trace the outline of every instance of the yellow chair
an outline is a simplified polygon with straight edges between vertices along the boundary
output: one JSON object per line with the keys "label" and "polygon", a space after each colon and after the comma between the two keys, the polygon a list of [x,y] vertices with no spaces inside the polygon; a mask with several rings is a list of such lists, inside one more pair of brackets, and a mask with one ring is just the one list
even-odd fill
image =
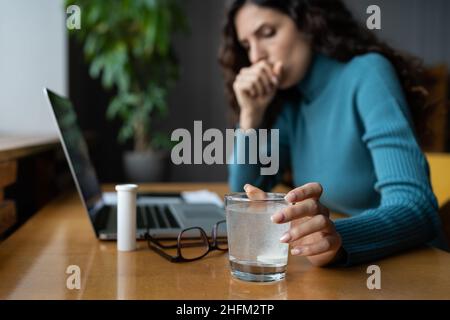
{"label": "yellow chair", "polygon": [[450,153],[425,153],[425,154],[430,166],[431,176],[431,181],[434,192],[438,200],[440,207],[450,200]]}
{"label": "yellow chair", "polygon": [[450,153],[425,153],[430,166],[431,183],[439,204],[439,212],[448,244],[450,245]]}

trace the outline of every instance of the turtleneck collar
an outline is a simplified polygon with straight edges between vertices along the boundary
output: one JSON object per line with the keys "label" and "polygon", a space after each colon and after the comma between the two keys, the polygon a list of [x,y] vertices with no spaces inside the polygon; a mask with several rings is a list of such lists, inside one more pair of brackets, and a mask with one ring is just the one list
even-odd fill
{"label": "turtleneck collar", "polygon": [[298,87],[302,94],[304,98],[310,101],[314,100],[322,91],[329,83],[332,78],[332,74],[340,64],[338,61],[328,57],[320,53],[315,53],[313,57],[308,70],[303,79],[299,82]]}

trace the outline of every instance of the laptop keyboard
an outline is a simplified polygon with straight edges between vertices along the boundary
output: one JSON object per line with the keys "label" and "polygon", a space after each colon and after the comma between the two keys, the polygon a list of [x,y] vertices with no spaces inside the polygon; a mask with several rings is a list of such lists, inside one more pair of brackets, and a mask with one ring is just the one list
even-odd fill
{"label": "laptop keyboard", "polygon": [[[137,206],[137,229],[157,229],[180,228],[180,226],[173,214],[167,205],[148,205],[144,206]],[[96,227],[100,230],[117,230],[117,206],[103,206],[94,216]]]}
{"label": "laptop keyboard", "polygon": [[156,205],[152,206],[137,206],[137,228],[148,228],[152,229],[161,228],[179,228],[180,226],[171,212],[167,205]]}

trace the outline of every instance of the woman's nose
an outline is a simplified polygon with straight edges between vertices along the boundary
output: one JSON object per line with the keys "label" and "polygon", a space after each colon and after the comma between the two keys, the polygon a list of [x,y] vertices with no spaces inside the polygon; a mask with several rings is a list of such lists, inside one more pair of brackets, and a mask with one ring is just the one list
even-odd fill
{"label": "woman's nose", "polygon": [[251,46],[250,50],[249,59],[252,64],[254,64],[262,60],[267,58],[267,53],[260,45],[256,44],[255,44]]}

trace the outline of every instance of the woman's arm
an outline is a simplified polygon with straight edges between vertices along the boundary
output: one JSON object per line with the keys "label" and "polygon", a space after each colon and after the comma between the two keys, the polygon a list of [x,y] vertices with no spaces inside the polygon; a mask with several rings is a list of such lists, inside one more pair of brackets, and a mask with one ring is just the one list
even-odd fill
{"label": "woman's arm", "polygon": [[371,54],[359,59],[357,66],[364,70],[360,86],[356,95],[356,106],[364,131],[362,139],[370,152],[375,170],[377,181],[374,187],[381,195],[380,206],[368,210],[357,216],[335,221],[336,229],[342,237],[342,246],[346,254],[345,264],[349,265],[377,259],[427,242],[436,237],[440,229],[440,224],[437,212],[437,202],[430,185],[428,164],[415,139],[406,102],[394,70],[385,58],[377,54]]}
{"label": "woman's arm", "polygon": [[[275,66],[270,65],[267,61],[263,60],[250,66],[241,69],[233,84],[233,90],[240,108],[240,114],[239,129],[246,130],[252,128],[258,128],[261,122],[267,108],[275,96],[278,89],[278,82],[281,75],[282,67],[282,62],[277,62]],[[281,131],[279,137],[280,141],[275,141],[279,147],[278,170],[277,174],[265,176],[261,175],[261,165],[259,164],[249,164],[249,147],[247,141],[251,140],[242,132],[238,132],[234,141],[234,146],[231,164],[229,166],[229,181],[230,189],[234,192],[243,191],[243,186],[247,183],[251,183],[265,190],[270,190],[280,179],[280,175],[286,166],[288,147],[288,136]],[[279,129],[283,122],[281,114],[275,127]],[[237,160],[243,155],[245,164],[238,164]],[[250,156],[257,156],[257,162],[260,163],[258,154],[253,154]],[[257,130],[257,143],[259,147],[259,135]],[[270,150],[270,143],[263,147]],[[267,137],[272,136],[268,132]]]}
{"label": "woman's arm", "polygon": [[[248,164],[248,154],[249,148],[248,143],[244,143],[246,138],[244,133],[238,133],[235,141],[231,164],[229,164],[229,184],[231,192],[242,192],[245,184],[249,183],[265,191],[270,191],[277,183],[281,181],[282,175],[289,166],[290,161],[288,123],[289,117],[286,111],[287,105],[282,111],[274,125],[273,128],[279,130],[279,169],[276,175],[261,175],[261,165],[258,158],[258,164]],[[238,152],[244,152],[247,154],[246,158],[246,164],[237,164]],[[266,136],[270,137],[270,132],[268,132]],[[268,146],[270,151],[270,142]]]}

